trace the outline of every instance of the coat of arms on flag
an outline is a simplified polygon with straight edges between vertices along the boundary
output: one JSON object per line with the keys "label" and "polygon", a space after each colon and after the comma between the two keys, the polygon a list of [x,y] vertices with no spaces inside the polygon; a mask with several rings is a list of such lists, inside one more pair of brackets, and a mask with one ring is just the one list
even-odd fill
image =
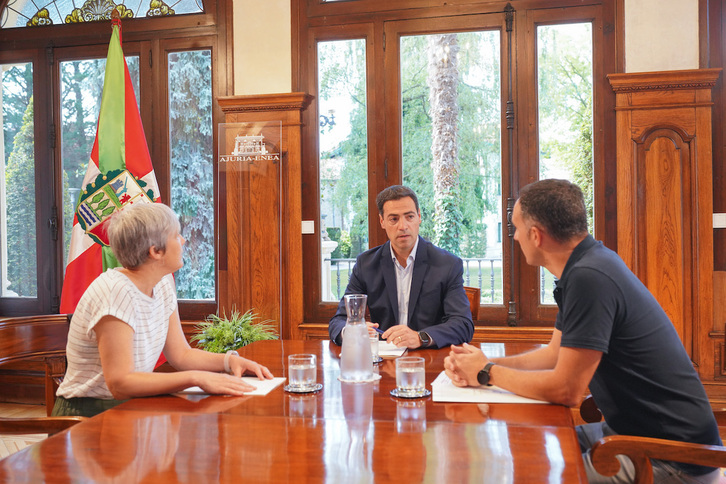
{"label": "coat of arms on flag", "polygon": [[97,243],[105,246],[109,245],[104,222],[112,215],[126,206],[136,203],[153,203],[154,195],[152,189],[147,192],[143,188],[147,183],[135,179],[128,170],[113,170],[104,175],[98,175],[95,181],[85,188],[80,198],[76,211],[76,215],[78,222],[87,234]]}

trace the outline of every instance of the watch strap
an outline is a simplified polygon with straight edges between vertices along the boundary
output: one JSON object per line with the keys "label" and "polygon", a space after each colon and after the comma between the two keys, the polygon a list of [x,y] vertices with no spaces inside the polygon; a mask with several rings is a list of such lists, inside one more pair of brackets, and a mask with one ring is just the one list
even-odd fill
{"label": "watch strap", "polygon": [[225,372],[231,374],[232,372],[231,366],[229,361],[231,356],[239,356],[238,352],[234,350],[230,350],[226,352],[224,359],[224,368]]}
{"label": "watch strap", "polygon": [[490,385],[490,372],[491,368],[496,364],[490,361],[485,366],[477,375],[477,381],[482,385]]}

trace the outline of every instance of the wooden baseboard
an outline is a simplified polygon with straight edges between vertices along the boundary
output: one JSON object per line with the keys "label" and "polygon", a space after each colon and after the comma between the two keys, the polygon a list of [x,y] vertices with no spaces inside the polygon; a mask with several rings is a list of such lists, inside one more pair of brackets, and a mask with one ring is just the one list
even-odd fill
{"label": "wooden baseboard", "polygon": [[522,327],[488,326],[476,326],[474,333],[473,342],[505,343],[548,343],[552,336],[552,328],[540,327]]}
{"label": "wooden baseboard", "polygon": [[[476,326],[472,342],[476,343],[487,342],[497,343],[501,342],[524,343],[547,343],[551,339],[552,333],[552,328],[530,327],[508,327]],[[328,329],[328,325],[320,323],[304,323],[298,326],[298,330],[303,336],[303,340],[329,339]]]}

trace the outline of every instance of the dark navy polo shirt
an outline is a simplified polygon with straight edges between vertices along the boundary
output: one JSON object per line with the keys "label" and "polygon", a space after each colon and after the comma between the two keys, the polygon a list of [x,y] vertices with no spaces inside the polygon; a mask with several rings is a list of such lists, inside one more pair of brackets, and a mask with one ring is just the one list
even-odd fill
{"label": "dark navy polo shirt", "polygon": [[[712,445],[721,445],[717,424],[703,386],[671,321],[651,293],[629,269],[618,255],[588,235],[573,251],[553,293],[559,309],[555,325],[562,333],[561,346],[597,350],[604,354],[590,384],[590,390],[608,425],[619,434],[658,438]],[[673,463],[685,471],[695,475],[709,472],[710,468]]]}

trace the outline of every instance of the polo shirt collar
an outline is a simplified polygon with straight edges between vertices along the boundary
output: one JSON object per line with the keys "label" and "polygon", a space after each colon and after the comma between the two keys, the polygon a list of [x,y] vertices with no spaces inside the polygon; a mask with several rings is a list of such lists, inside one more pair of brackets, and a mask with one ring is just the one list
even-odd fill
{"label": "polo shirt collar", "polygon": [[598,244],[591,234],[588,234],[574,249],[567,262],[560,278],[557,283],[559,286],[559,281],[564,280],[571,269],[585,254],[590,249]]}

